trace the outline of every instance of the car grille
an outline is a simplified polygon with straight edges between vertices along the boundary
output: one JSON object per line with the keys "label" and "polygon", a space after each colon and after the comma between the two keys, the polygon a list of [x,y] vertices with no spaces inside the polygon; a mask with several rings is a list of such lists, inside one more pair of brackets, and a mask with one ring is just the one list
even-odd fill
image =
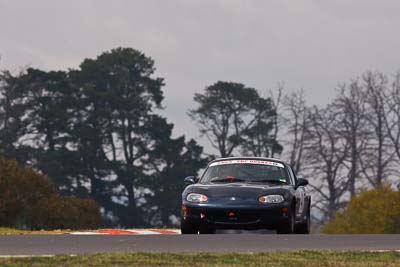
{"label": "car grille", "polygon": [[[228,223],[249,223],[256,222],[260,219],[260,215],[256,213],[250,212],[245,212],[225,211],[219,211],[217,212],[211,212],[206,214],[206,217],[210,220],[215,222]],[[234,212],[235,216],[229,216],[229,212]]]}

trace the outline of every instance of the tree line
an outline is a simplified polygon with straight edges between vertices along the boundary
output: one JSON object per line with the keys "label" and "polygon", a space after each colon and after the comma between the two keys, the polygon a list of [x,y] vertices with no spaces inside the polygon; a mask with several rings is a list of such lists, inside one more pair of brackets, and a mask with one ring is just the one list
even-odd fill
{"label": "tree line", "polygon": [[158,113],[162,108],[164,79],[156,76],[154,60],[133,48],[118,48],[103,53],[94,59],[84,59],[79,68],[66,71],[46,71],[30,68],[16,74],[4,69],[0,74],[0,154],[33,168],[49,177],[61,195],[91,198],[100,205],[104,226],[115,225],[128,227],[167,226],[173,225],[180,214],[180,198],[184,177],[199,172],[211,158],[243,155],[285,158],[297,172],[310,180],[313,193],[315,219],[323,222],[331,219],[335,211],[341,208],[363,187],[378,187],[397,175],[396,169],[400,160],[400,97],[399,74],[392,79],[382,74],[369,72],[347,84],[340,85],[336,96],[326,107],[310,106],[302,90],[286,95],[280,85],[273,96],[239,83],[220,81],[206,87],[203,92],[194,95],[195,107],[187,113],[198,127],[199,133],[217,153],[206,151],[193,139],[187,140],[186,136],[172,137],[173,124]]}
{"label": "tree line", "polygon": [[332,219],[336,211],[341,209],[360,191],[370,188],[380,188],[389,184],[395,185],[399,183],[400,149],[400,73],[388,77],[382,73],[374,72],[366,72],[360,77],[339,85],[334,99],[324,106],[311,106],[306,103],[306,98],[301,90],[285,97],[281,108],[283,116],[282,123],[285,127],[287,152],[287,157],[298,173],[310,179],[313,192],[313,207],[317,215],[314,219],[322,223]]}
{"label": "tree line", "polygon": [[118,48],[100,55],[95,59],[85,59],[77,70],[59,71],[46,71],[30,68],[20,73],[14,74],[9,71],[2,71],[0,77],[0,153],[8,158],[14,158],[25,165],[30,166],[49,177],[60,194],[91,198],[100,205],[103,218],[103,225],[116,225],[130,227],[143,227],[153,225],[172,225],[171,216],[180,214],[180,194],[183,186],[182,179],[188,174],[195,173],[208,162],[202,154],[202,147],[193,139],[187,140],[184,136],[172,137],[173,125],[156,112],[162,107],[164,79],[153,76],[155,70],[154,61],[139,51],[129,48]]}

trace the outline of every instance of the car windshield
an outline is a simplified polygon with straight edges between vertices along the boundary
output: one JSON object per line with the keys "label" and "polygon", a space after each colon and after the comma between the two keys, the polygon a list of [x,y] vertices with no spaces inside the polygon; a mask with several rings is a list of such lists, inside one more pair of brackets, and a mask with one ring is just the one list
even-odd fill
{"label": "car windshield", "polygon": [[285,184],[289,184],[289,181],[287,173],[283,164],[271,161],[255,160],[228,160],[224,161],[219,161],[211,163],[203,175],[199,182],[200,184],[221,183],[230,183],[234,182],[251,183],[266,183]]}

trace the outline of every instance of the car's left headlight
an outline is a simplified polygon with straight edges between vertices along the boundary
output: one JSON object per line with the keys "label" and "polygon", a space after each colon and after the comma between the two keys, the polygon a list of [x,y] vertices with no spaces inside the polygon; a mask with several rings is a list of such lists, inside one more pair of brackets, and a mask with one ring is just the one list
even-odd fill
{"label": "car's left headlight", "polygon": [[279,203],[284,202],[284,197],[281,195],[273,194],[275,195],[268,195],[259,197],[258,200],[261,203]]}
{"label": "car's left headlight", "polygon": [[187,195],[186,200],[190,202],[199,203],[206,202],[208,201],[208,197],[206,195],[195,193],[191,193]]}

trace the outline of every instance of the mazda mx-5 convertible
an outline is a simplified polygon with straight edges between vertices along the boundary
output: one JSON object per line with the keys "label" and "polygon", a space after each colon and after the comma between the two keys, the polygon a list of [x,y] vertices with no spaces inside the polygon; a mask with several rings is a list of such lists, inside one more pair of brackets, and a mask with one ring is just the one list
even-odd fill
{"label": "mazda mx-5 convertible", "polygon": [[182,234],[210,234],[215,233],[216,229],[240,229],[244,230],[265,229],[276,229],[278,234],[289,234],[293,233],[308,234],[310,230],[310,210],[311,198],[306,192],[305,187],[308,183],[307,179],[297,178],[290,165],[280,160],[267,158],[243,157],[218,159],[210,162],[202,175],[199,179],[192,176],[184,178],[187,186],[182,194],[182,206],[181,229]]}

